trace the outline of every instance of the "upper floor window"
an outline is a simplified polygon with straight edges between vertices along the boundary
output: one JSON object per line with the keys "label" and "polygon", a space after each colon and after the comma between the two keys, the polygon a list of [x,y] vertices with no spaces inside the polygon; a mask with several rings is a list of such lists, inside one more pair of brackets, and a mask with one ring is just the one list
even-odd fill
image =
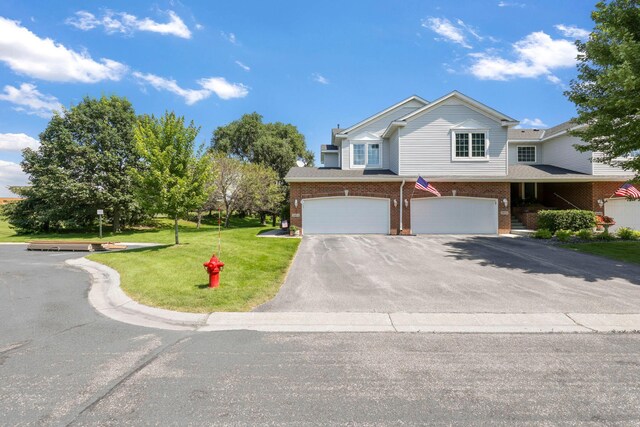
{"label": "upper floor window", "polygon": [[487,140],[485,132],[461,132],[456,130],[454,133],[454,139],[455,143],[454,148],[454,158],[457,159],[478,159],[476,160],[486,159],[487,155]]}
{"label": "upper floor window", "polygon": [[517,146],[517,162],[532,163],[536,162],[536,146]]}
{"label": "upper floor window", "polygon": [[352,146],[352,154],[353,152],[352,163],[352,167],[377,167],[381,166],[380,143],[354,143]]}

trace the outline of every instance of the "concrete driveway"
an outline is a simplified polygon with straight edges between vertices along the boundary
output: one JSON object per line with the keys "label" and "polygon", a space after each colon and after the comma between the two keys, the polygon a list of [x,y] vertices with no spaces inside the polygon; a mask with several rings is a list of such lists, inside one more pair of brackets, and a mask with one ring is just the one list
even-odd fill
{"label": "concrete driveway", "polygon": [[578,253],[522,238],[467,236],[305,236],[284,285],[275,299],[259,307],[256,311],[379,312],[553,313],[637,313],[640,306],[640,266],[626,264],[602,258]]}

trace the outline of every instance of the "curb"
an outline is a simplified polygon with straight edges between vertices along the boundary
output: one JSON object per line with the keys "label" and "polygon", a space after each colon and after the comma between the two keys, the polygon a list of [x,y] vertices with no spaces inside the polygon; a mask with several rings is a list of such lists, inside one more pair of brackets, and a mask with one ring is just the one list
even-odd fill
{"label": "curb", "polygon": [[317,313],[303,312],[217,312],[205,314],[179,312],[146,306],[135,302],[122,291],[118,272],[102,264],[83,258],[65,260],[67,265],[87,271],[91,277],[91,287],[88,297],[90,304],[100,313],[114,320],[134,325],[160,329],[186,331],[215,331],[248,330],[267,332],[370,332],[475,333],[582,333],[605,332],[640,332],[640,314],[562,313],[385,313],[339,312]]}

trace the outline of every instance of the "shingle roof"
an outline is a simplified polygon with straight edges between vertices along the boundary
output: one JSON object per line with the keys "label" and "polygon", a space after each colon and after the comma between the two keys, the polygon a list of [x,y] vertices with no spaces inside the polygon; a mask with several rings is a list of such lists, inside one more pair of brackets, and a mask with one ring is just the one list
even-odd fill
{"label": "shingle roof", "polygon": [[514,129],[512,128],[508,130],[508,140],[514,140],[512,141],[521,140],[539,140],[546,131],[543,129]]}
{"label": "shingle roof", "polygon": [[579,178],[590,177],[591,175],[550,165],[542,164],[537,165],[510,165],[507,178],[512,179],[532,179],[555,178]]}
{"label": "shingle roof", "polygon": [[545,131],[544,137],[547,138],[565,131],[570,129],[576,126],[577,125],[574,121],[570,120],[550,128]]}
{"label": "shingle roof", "polygon": [[321,145],[321,149],[322,151],[327,150],[338,150],[338,146],[331,144],[327,144],[325,145]]}

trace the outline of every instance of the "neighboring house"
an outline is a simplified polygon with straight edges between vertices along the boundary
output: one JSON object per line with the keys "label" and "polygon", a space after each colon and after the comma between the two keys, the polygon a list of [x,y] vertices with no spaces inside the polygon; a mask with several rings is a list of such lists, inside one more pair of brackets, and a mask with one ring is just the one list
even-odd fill
{"label": "neighboring house", "polygon": [[[581,142],[568,134],[570,123],[545,130],[514,129],[516,120],[455,91],[432,102],[412,96],[346,129],[333,129],[331,144],[321,147],[321,168],[297,167],[290,170],[285,179],[290,185],[291,223],[307,234],[319,233],[366,234],[476,233],[493,234],[511,232],[511,214],[518,212],[526,222],[526,214],[511,207],[534,199],[548,207],[577,207],[603,213],[599,202],[609,200],[614,191],[632,176],[621,169],[591,162],[592,153],[579,153],[572,145]],[[640,203],[609,201],[605,204],[606,214],[615,217],[610,208],[622,210],[633,220],[635,212],[640,219]],[[413,189],[419,175],[436,187],[443,197]]]}
{"label": "neighboring house", "polygon": [[10,197],[9,197],[0,197],[0,205],[17,202],[23,199],[20,198]]}

